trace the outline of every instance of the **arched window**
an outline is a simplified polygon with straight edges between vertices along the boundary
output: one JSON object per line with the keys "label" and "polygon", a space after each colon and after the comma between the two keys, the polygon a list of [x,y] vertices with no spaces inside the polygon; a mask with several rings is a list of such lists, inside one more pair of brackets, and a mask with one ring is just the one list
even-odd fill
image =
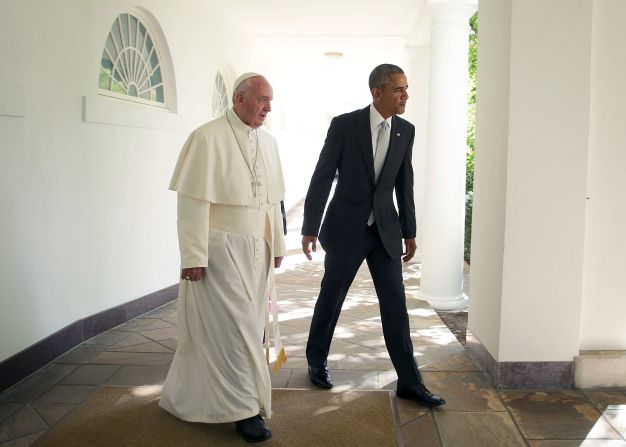
{"label": "arched window", "polygon": [[213,117],[217,118],[225,115],[229,107],[229,101],[227,91],[224,80],[222,74],[218,71],[215,78],[212,101]]}
{"label": "arched window", "polygon": [[102,54],[99,78],[99,86],[101,93],[134,101],[164,107],[166,106],[167,90],[160,51],[154,39],[154,35],[139,14],[129,12],[120,14],[113,23],[106,40]]}

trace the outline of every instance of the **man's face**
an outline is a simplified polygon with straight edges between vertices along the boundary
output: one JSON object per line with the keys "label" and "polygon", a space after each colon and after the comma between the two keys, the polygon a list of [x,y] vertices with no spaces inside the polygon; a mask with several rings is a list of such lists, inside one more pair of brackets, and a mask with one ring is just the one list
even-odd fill
{"label": "man's face", "polygon": [[237,95],[236,99],[237,103],[235,109],[240,119],[249,126],[256,129],[262,125],[267,115],[271,110],[271,102],[273,98],[273,90],[269,83],[262,77],[255,77],[250,79],[250,86],[242,93]]}
{"label": "man's face", "polygon": [[404,113],[407,100],[409,96],[407,92],[407,79],[405,75],[399,73],[390,75],[387,82],[383,85],[382,89],[375,88],[371,89],[374,105],[378,111],[385,119],[393,115]]}

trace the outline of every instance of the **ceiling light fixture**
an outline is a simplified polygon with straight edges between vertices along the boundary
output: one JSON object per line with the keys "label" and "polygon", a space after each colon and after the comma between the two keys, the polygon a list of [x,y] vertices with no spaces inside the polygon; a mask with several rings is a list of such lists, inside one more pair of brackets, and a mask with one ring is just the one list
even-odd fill
{"label": "ceiling light fixture", "polygon": [[330,52],[325,52],[324,55],[326,57],[332,61],[336,61],[340,59],[343,55],[343,53],[342,52],[332,51],[328,51]]}

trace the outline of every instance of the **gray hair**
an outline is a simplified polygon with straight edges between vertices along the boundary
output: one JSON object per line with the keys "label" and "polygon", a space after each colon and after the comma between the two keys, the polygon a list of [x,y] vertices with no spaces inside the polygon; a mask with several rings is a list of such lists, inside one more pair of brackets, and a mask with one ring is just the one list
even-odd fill
{"label": "gray hair", "polygon": [[239,93],[241,93],[245,94],[249,88],[251,83],[253,79],[260,77],[264,77],[260,75],[256,76],[250,77],[239,83],[239,84],[235,89],[233,92],[232,98],[232,102],[233,106],[234,106],[236,102],[236,98]]}
{"label": "gray hair", "polygon": [[391,64],[382,64],[373,69],[369,77],[369,86],[370,90],[374,88],[382,89],[383,86],[388,82],[391,75],[398,74],[404,74],[404,71],[399,67],[395,65]]}

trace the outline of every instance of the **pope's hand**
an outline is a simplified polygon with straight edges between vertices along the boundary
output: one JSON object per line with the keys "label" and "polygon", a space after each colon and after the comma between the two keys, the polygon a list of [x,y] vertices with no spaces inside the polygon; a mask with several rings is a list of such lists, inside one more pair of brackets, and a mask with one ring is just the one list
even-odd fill
{"label": "pope's hand", "polygon": [[197,281],[201,279],[202,279],[204,269],[201,267],[195,267],[193,268],[188,268],[182,269],[181,274],[181,279],[184,280]]}
{"label": "pope's hand", "polygon": [[312,245],[312,251],[316,253],[316,247],[317,237],[313,236],[303,236],[302,239],[302,249],[308,260],[312,260],[310,245]]}

